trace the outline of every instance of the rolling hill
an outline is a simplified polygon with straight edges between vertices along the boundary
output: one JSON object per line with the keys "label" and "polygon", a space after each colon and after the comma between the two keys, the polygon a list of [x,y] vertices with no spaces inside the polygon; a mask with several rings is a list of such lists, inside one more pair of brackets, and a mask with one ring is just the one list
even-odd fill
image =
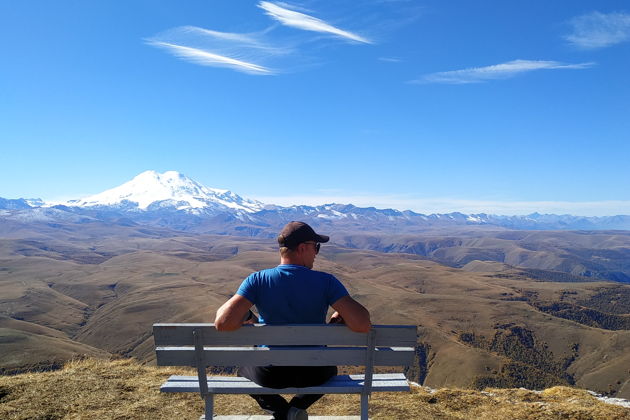
{"label": "rolling hill", "polygon": [[[414,324],[419,326],[417,357],[408,377],[428,386],[545,388],[556,385],[574,385],[612,396],[630,397],[630,284],[630,230],[600,230],[626,226],[627,216],[608,218],[584,218],[548,215],[502,216],[450,214],[432,215],[341,205],[279,207],[245,199],[229,191],[208,188],[175,172],[159,174],[149,170],[128,183],[93,196],[54,205],[35,199],[0,200],[0,371],[5,373],[54,368],[75,357],[133,357],[150,364],[154,359],[151,325],[156,322],[212,322],[216,309],[236,290],[241,280],[253,271],[278,264],[276,233],[287,220],[304,219],[320,231],[332,234],[332,241],[323,247],[314,267],[335,274],[370,311],[375,323]],[[598,230],[569,230],[580,227]]]}
{"label": "rolling hill", "polygon": [[[408,374],[420,383],[434,387],[524,387],[539,389],[555,385],[574,385],[613,396],[630,397],[630,354],[626,351],[630,344],[630,286],[608,282],[591,282],[589,278],[573,275],[551,282],[557,272],[527,269],[485,261],[469,261],[461,268],[445,266],[420,255],[359,249],[334,243],[323,246],[315,268],[334,273],[371,312],[375,323],[419,324],[418,359]],[[20,224],[4,225],[0,247],[0,332],[1,368],[8,373],[48,364],[53,367],[76,355],[105,356],[109,355],[130,356],[149,363],[154,359],[150,325],[156,322],[212,322],[217,307],[227,299],[250,272],[277,264],[277,245],[267,239],[184,233],[161,228],[143,226],[123,221],[109,224],[99,221],[53,225]],[[28,352],[16,350],[27,343]]]}

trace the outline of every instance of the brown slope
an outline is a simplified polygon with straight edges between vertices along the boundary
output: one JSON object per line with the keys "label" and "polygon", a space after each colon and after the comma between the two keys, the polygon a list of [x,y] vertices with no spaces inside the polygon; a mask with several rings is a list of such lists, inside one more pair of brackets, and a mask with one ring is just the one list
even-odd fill
{"label": "brown slope", "polygon": [[353,248],[368,249],[386,252],[402,252],[420,255],[442,263],[459,267],[475,260],[500,262],[519,267],[557,271],[600,279],[630,282],[630,231],[527,231],[449,230],[439,231],[433,230],[415,234],[398,234],[400,235],[350,232],[338,235],[336,239],[339,244]]}
{"label": "brown slope", "polygon": [[[533,281],[525,272],[473,273],[440,265],[412,255],[353,250],[326,245],[316,263],[316,268],[334,273],[345,283],[353,295],[370,309],[375,323],[409,323],[420,325],[420,351],[417,369],[419,377],[428,385],[479,386],[485,384],[540,387],[573,381],[582,386],[617,395],[626,395],[628,374],[618,367],[627,364],[628,331],[597,328],[538,310],[541,303],[552,302],[587,303],[605,287],[628,287],[603,283],[562,283]],[[32,302],[39,310],[23,313],[26,321],[37,322],[66,333],[83,343],[117,353],[134,355],[145,360],[152,359],[151,323],[162,321],[211,321],[218,306],[234,292],[243,278],[252,271],[275,265],[278,258],[272,242],[237,238],[185,236],[117,240],[110,237],[92,241],[76,241],[74,246],[91,247],[115,255],[100,263],[85,264],[42,257],[30,257],[2,254],[2,262],[10,270],[0,271],[0,285],[10,298],[0,303],[0,312],[14,314],[7,309],[48,288],[46,299]],[[59,305],[45,307],[48,298],[55,298]],[[625,315],[623,308],[616,315]]]}
{"label": "brown slope", "polygon": [[[628,371],[619,370],[611,376],[614,369],[604,369],[607,354],[612,366],[619,366],[630,361],[626,351],[630,342],[630,331],[608,331],[587,326],[540,312],[531,303],[533,297],[559,300],[563,296],[590,296],[602,288],[602,283],[567,284],[563,283],[544,283],[493,277],[489,275],[467,274],[424,261],[398,263],[393,257],[383,266],[362,271],[358,269],[354,274],[338,271],[340,277],[347,276],[347,283],[360,282],[361,296],[377,318],[389,322],[416,320],[422,327],[432,347],[430,366],[426,381],[436,387],[448,382],[470,387],[481,374],[495,371],[498,364],[521,363],[544,372],[551,370],[556,381],[562,381],[569,375],[578,385],[627,393]],[[514,341],[514,331],[525,330],[533,337],[531,348],[522,343],[512,349],[503,349],[499,344]],[[485,342],[466,345],[462,341],[463,333],[472,333],[485,338]],[[607,286],[628,289],[628,287],[613,284]],[[607,380],[613,387],[602,387]],[[475,359],[476,363],[469,363],[471,357]],[[592,380],[596,375],[600,382]],[[593,371],[603,373],[591,375]]]}
{"label": "brown slope", "polygon": [[58,367],[68,360],[86,357],[107,357],[111,355],[107,352],[84,344],[73,341],[64,337],[58,337],[30,332],[24,330],[0,327],[0,340],[2,351],[0,355],[0,374],[5,373],[10,374],[28,370],[48,369]]}

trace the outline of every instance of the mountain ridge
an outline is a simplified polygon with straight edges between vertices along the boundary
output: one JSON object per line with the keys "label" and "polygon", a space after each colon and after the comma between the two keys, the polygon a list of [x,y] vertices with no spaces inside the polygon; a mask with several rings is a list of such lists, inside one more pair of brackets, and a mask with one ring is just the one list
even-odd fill
{"label": "mountain ridge", "polygon": [[[484,213],[466,214],[460,212],[424,214],[408,210],[385,209],[333,203],[315,206],[299,205],[284,207],[242,197],[228,190],[207,187],[175,171],[168,171],[161,174],[150,170],[138,175],[128,182],[97,194],[64,202],[45,202],[39,199],[10,199],[0,198],[0,210],[11,211],[27,211],[35,208],[50,207],[69,212],[90,215],[95,213],[126,216],[146,222],[152,219],[158,224],[187,230],[203,223],[201,219],[220,217],[260,227],[275,225],[277,220],[308,220],[325,225],[348,225],[360,230],[378,229],[395,231],[407,228],[456,227],[489,227],[522,230],[630,230],[630,215],[602,216],[581,216],[532,213],[527,215],[497,215]],[[177,219],[177,226],[172,226],[169,219]],[[11,216],[5,212],[2,216]]]}
{"label": "mountain ridge", "polygon": [[[86,208],[60,206],[0,211],[0,250],[2,289],[0,304],[0,367],[15,369],[48,361],[67,360],[67,354],[97,351],[148,361],[153,357],[150,325],[155,322],[208,322],[212,314],[251,272],[277,264],[277,230],[286,220],[302,215],[317,229],[331,236],[331,241],[322,247],[316,267],[341,279],[352,295],[369,308],[375,323],[418,325],[421,333],[414,379],[426,385],[543,387],[570,383],[611,396],[630,396],[630,381],[627,376],[630,308],[630,278],[630,231],[517,231],[493,226],[455,225],[456,220],[466,223],[467,215],[416,217],[413,212],[383,211],[346,205],[265,209],[255,213],[223,212],[212,215],[197,215],[174,209],[120,211],[104,207]],[[63,345],[64,352],[57,351],[56,344]]]}

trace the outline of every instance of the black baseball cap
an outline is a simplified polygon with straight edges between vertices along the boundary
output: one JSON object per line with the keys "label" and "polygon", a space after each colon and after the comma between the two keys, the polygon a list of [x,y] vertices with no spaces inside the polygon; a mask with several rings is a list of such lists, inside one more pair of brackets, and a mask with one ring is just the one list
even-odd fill
{"label": "black baseball cap", "polygon": [[298,221],[291,221],[282,229],[277,239],[280,247],[286,247],[292,249],[301,243],[309,241],[312,241],[320,243],[324,243],[329,241],[329,236],[317,234],[308,224]]}

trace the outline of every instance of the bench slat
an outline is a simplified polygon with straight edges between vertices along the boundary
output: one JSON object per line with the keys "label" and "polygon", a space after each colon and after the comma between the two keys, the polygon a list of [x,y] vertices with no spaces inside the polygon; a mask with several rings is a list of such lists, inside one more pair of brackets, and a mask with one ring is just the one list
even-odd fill
{"label": "bench slat", "polygon": [[[208,376],[209,380],[217,382],[223,381],[226,382],[249,382],[250,380],[246,378],[238,376],[231,376],[221,375],[219,376]],[[365,378],[363,374],[346,374],[342,375],[336,375],[328,381],[333,381],[356,380]],[[406,376],[402,373],[384,373],[380,374],[377,374],[380,380],[405,380]],[[197,376],[181,375],[171,375],[167,381],[182,382],[191,381],[196,382],[198,381]]]}
{"label": "bench slat", "polygon": [[[158,323],[153,326],[154,337],[156,346],[178,346],[193,345],[192,330],[196,329],[201,331],[204,345],[279,345],[319,345],[323,344],[336,345],[365,345],[367,340],[366,334],[353,332],[343,325],[308,325],[308,334],[303,334],[305,325],[268,325],[260,324],[244,326],[235,331],[227,332],[218,332],[212,323],[190,323],[186,324]],[[373,327],[376,331],[376,346],[410,347],[416,345],[417,333],[416,326],[375,325]]]}
{"label": "bench slat", "polygon": [[[364,365],[366,360],[366,349],[358,347],[223,347],[204,347],[204,355],[207,366],[264,366],[268,365],[289,366]],[[196,366],[195,352],[193,347],[156,347],[157,366]],[[414,355],[414,347],[382,347],[376,349],[374,356],[374,365],[379,366],[407,366],[412,363]]]}
{"label": "bench slat", "polygon": [[[310,394],[361,393],[363,387],[364,375],[340,375],[332,378],[324,384],[315,387],[295,388],[286,388],[280,389],[262,387],[245,378],[238,377],[216,376],[208,376],[208,389],[210,393],[221,394]],[[400,374],[373,374],[372,391],[382,392],[409,391],[410,387],[404,375]],[[167,382],[162,385],[160,392],[199,392],[199,384],[196,376],[174,376],[169,377]]]}

